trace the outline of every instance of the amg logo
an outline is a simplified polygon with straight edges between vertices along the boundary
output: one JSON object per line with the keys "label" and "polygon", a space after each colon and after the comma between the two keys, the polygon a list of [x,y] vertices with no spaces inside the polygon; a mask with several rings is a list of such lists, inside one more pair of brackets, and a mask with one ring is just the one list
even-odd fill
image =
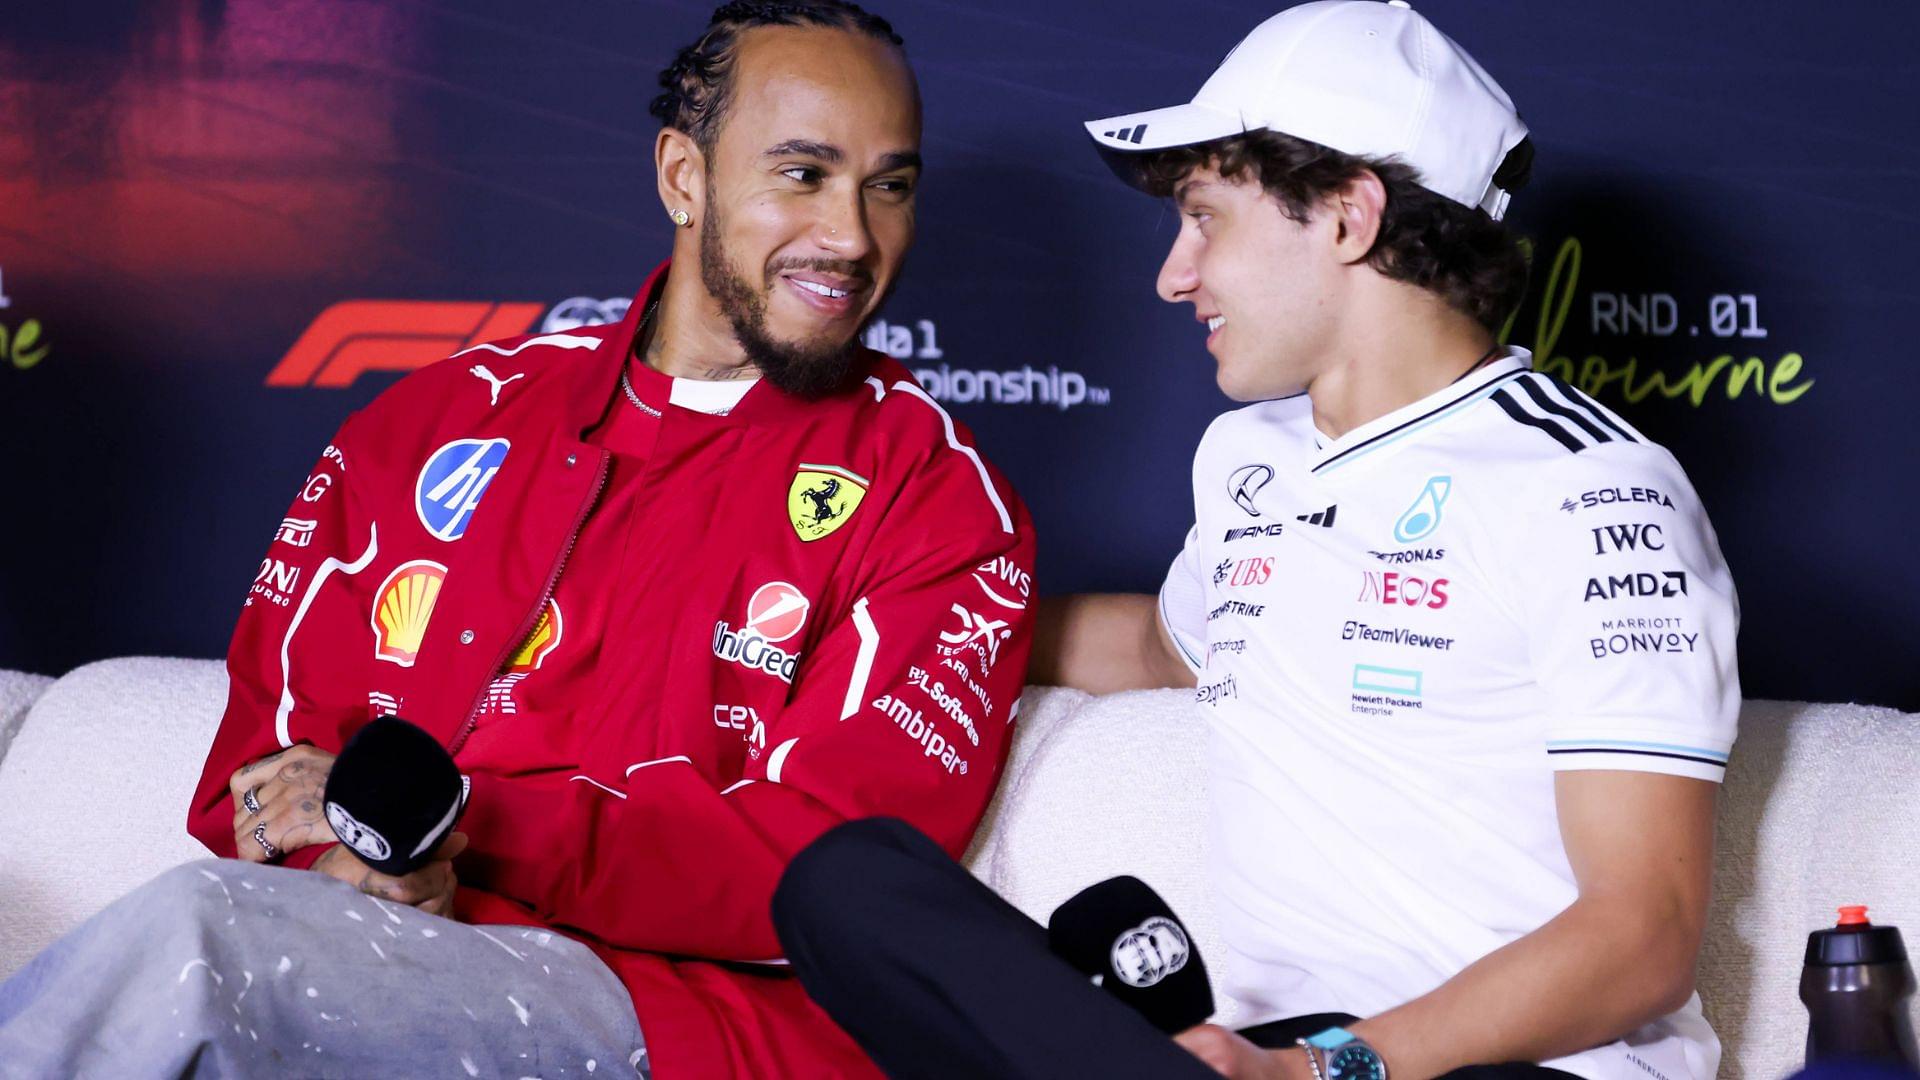
{"label": "amg logo", "polygon": [[1582,602],[1614,599],[1622,596],[1646,598],[1669,598],[1688,594],[1687,574],[1683,571],[1667,571],[1657,575],[1645,572],[1602,578],[1589,578]]}
{"label": "amg logo", "polygon": [[1223,542],[1233,542],[1237,540],[1253,537],[1280,537],[1283,532],[1283,526],[1278,523],[1269,525],[1227,529],[1225,533]]}

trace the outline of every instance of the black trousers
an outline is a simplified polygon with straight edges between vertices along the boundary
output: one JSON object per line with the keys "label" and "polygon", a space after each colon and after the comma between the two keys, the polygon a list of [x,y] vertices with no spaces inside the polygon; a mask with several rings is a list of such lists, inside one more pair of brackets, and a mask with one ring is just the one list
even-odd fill
{"label": "black trousers", "polygon": [[[1116,1080],[1207,1080],[1217,1075],[1165,1035],[1048,951],[1045,930],[983,885],[923,834],[896,819],[873,818],[837,826],[801,852],[785,872],[773,899],[773,921],[791,964],[810,995],[857,1041],[889,1076],[897,1078],[1048,1078],[1095,1076]],[[1325,1013],[1260,1025],[1241,1032],[1255,1044],[1274,1049],[1356,1018]],[[1571,1075],[1527,1063],[1465,1068],[1448,1075],[1459,1080],[1540,1080]]]}

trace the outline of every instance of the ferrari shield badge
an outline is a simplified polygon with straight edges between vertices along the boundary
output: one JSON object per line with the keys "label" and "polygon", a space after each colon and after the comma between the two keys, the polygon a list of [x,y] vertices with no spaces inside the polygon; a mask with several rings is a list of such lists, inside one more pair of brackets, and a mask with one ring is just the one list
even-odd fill
{"label": "ferrari shield badge", "polygon": [[867,479],[839,466],[801,463],[789,488],[788,505],[789,518],[799,538],[804,542],[818,540],[836,531],[856,512],[870,484]]}

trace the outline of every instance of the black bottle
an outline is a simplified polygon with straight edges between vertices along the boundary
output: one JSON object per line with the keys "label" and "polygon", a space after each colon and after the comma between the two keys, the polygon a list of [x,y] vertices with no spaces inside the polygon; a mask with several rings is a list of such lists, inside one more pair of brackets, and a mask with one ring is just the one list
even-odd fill
{"label": "black bottle", "polygon": [[1838,925],[1809,934],[1799,993],[1810,1014],[1806,1064],[1837,1059],[1869,1060],[1903,1064],[1909,1069],[1920,1070],[1920,1061],[1909,1011],[1916,983],[1898,927],[1872,925],[1863,906],[1840,907]]}

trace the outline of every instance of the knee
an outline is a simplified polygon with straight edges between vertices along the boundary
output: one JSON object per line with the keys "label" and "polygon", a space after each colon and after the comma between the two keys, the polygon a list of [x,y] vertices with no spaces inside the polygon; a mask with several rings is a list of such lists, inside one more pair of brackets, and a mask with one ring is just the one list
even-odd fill
{"label": "knee", "polygon": [[773,898],[773,920],[783,935],[803,925],[815,930],[842,919],[865,922],[861,909],[884,897],[903,870],[929,858],[947,859],[945,853],[929,838],[902,820],[876,817],[850,821],[832,828],[800,851],[784,871]]}
{"label": "knee", "polygon": [[224,864],[222,860],[202,859],[178,865],[158,875],[137,889],[129,898],[137,898],[142,908],[159,917],[173,917],[209,909],[215,903],[225,906],[221,869]]}

